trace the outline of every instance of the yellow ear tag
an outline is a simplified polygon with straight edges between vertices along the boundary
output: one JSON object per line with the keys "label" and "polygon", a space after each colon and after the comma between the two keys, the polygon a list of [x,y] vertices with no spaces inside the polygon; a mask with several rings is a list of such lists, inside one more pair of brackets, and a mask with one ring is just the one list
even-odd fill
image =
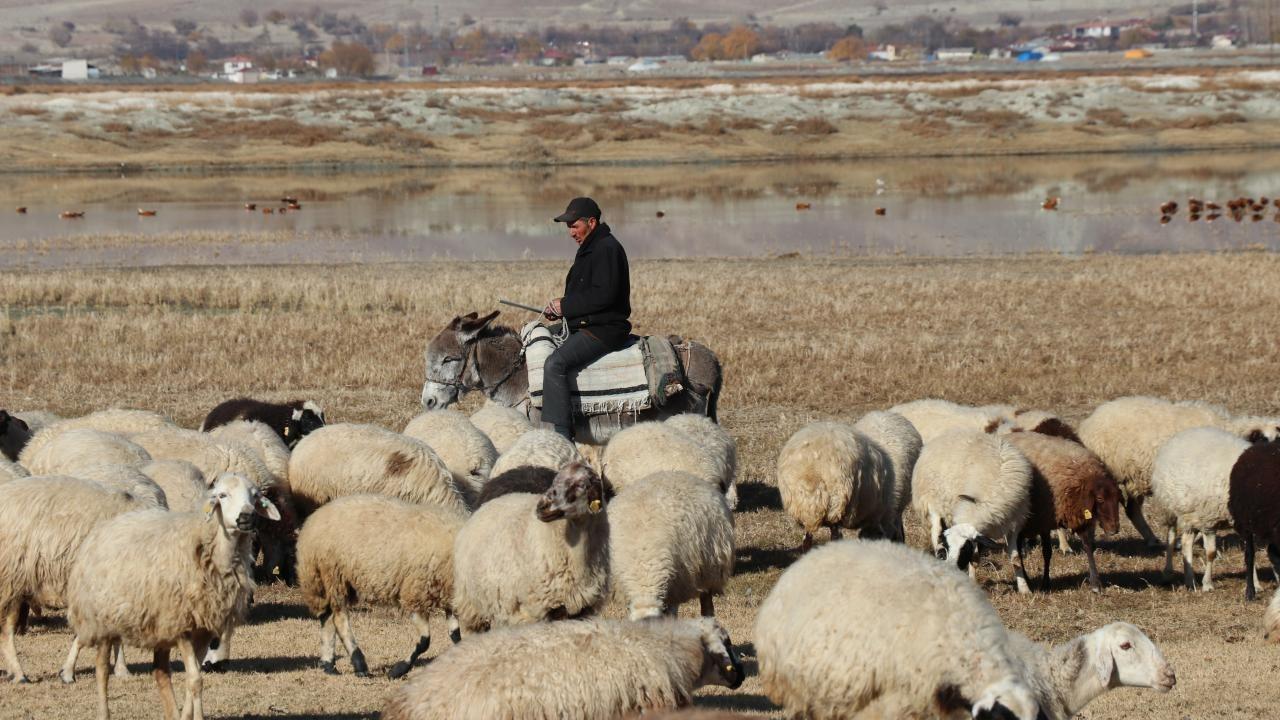
{"label": "yellow ear tag", "polygon": [[216,503],[212,500],[206,500],[202,507],[203,511],[206,516],[211,515],[214,509]]}
{"label": "yellow ear tag", "polygon": [[1085,520],[1089,520],[1093,518],[1093,516],[1090,510],[1086,508],[1083,512],[1084,518]]}
{"label": "yellow ear tag", "polygon": [[593,513],[597,513],[602,509],[602,504],[599,499],[595,499],[590,502],[590,511]]}
{"label": "yellow ear tag", "polygon": [[290,433],[290,428],[286,426],[283,430],[283,435],[287,437]]}

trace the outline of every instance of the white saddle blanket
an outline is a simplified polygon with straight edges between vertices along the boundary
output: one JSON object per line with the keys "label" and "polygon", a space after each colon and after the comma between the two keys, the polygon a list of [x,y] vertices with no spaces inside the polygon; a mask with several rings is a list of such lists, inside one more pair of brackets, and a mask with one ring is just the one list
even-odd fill
{"label": "white saddle blanket", "polygon": [[[641,343],[636,341],[621,350],[610,353],[569,377],[572,407],[580,415],[595,415],[646,410],[653,406]],[[528,371],[530,400],[533,406],[541,408],[543,404],[543,370],[546,360],[557,347],[549,329],[536,321],[525,326],[521,331]]]}

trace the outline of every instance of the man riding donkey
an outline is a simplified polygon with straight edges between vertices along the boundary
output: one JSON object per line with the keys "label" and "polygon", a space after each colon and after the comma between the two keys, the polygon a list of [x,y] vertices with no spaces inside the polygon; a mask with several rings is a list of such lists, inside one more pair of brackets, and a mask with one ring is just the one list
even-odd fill
{"label": "man riding donkey", "polygon": [[575,439],[569,376],[609,353],[621,349],[628,343],[630,331],[629,268],[625,250],[602,220],[599,205],[589,197],[577,197],[570,201],[564,213],[553,219],[566,224],[571,237],[578,246],[573,264],[566,277],[563,297],[550,300],[542,312],[549,320],[563,319],[569,335],[544,364],[542,421],[553,426],[555,431],[570,440]]}

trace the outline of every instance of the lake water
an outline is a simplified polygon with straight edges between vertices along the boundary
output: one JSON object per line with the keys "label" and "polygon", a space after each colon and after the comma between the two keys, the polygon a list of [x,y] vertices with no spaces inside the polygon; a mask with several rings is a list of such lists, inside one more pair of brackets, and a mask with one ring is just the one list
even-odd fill
{"label": "lake water", "polygon": [[[1280,153],[1196,153],[1192,154],[786,162],[769,164],[646,167],[600,166],[535,170],[479,169],[429,169],[383,173],[146,174],[134,176],[13,175],[0,185],[0,204],[9,220],[0,224],[0,267],[50,267],[418,261],[439,258],[470,259],[565,258],[573,249],[563,229],[550,221],[574,194],[595,196],[631,257],[762,256],[796,252],[808,254],[950,256],[1043,252],[1069,253],[1098,252],[1135,253],[1280,247],[1280,224],[1274,204],[1257,220],[1188,221],[1187,197],[1215,200],[1280,195]],[[243,210],[244,202],[278,209],[282,196],[298,197],[303,209],[282,215]],[[1170,199],[1179,202],[1179,212],[1169,224],[1161,224],[1159,206]],[[81,220],[59,219],[62,210],[84,210]],[[1047,197],[1062,198],[1055,212],[1040,208]],[[157,211],[155,217],[138,217],[139,207]]]}

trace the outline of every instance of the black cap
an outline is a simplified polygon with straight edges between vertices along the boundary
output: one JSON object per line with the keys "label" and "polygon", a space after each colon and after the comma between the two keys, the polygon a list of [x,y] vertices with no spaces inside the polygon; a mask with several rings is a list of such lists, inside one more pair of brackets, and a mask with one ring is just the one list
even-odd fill
{"label": "black cap", "polygon": [[594,218],[598,220],[601,216],[601,210],[595,201],[587,197],[577,197],[570,201],[564,213],[554,218],[554,222],[571,224],[582,218]]}

